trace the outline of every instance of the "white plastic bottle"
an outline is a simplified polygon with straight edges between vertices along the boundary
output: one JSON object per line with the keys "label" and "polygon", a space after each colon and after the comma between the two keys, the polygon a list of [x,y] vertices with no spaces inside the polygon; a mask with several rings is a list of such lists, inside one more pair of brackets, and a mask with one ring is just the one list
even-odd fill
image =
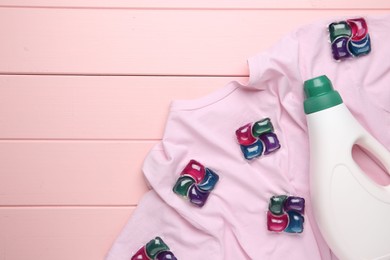
{"label": "white plastic bottle", "polygon": [[321,76],[305,82],[304,87],[306,98],[304,105],[309,130],[310,150],[310,189],[314,215],[321,232],[328,244],[337,257],[342,260],[369,259],[390,259],[390,186],[381,186],[370,179],[359,167],[352,157],[352,147],[356,144],[366,149],[380,161],[389,173],[390,169],[390,153],[359,124],[344,104],[338,92],[334,91],[331,81],[325,76]]}

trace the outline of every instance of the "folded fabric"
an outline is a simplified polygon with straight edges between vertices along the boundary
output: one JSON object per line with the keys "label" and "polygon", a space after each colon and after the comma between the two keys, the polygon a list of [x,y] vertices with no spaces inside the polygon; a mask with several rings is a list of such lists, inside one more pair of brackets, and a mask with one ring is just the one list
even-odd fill
{"label": "folded fabric", "polygon": [[[250,77],[248,84],[233,82],[203,98],[187,101],[173,101],[162,140],[148,153],[143,166],[143,172],[152,189],[144,197],[107,255],[107,260],[128,260],[144,244],[158,236],[164,240],[177,258],[186,260],[197,259],[227,260],[248,259],[311,259],[335,259],[320,233],[313,218],[309,189],[309,151],[306,121],[303,109],[303,81],[324,74],[329,77],[358,121],[386,147],[390,150],[390,85],[390,49],[387,44],[390,40],[390,16],[366,17],[371,39],[372,50],[368,55],[339,62],[334,62],[326,28],[332,22],[349,18],[330,19],[305,26],[289,34],[269,50],[249,59]],[[193,157],[219,174],[218,184],[209,195],[204,207],[196,207],[185,201],[172,190],[182,170]],[[278,194],[295,195],[305,199],[305,212],[304,231],[300,234],[276,233],[267,231],[267,214],[270,198]],[[282,147],[275,152],[249,161],[244,158],[237,142],[235,130],[249,122],[255,122],[262,118],[269,118]]]}

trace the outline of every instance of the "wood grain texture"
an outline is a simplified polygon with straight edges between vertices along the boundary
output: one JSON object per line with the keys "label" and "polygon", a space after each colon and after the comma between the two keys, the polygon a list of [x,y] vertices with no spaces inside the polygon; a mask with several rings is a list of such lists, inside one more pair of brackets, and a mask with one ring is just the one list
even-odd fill
{"label": "wood grain texture", "polygon": [[390,2],[381,0],[295,0],[261,1],[243,0],[208,1],[150,0],[140,1],[116,0],[0,0],[0,140],[0,260],[38,259],[43,260],[102,260],[141,197],[148,189],[141,171],[143,160],[151,147],[161,139],[170,104],[173,99],[190,99],[204,96],[232,80],[247,81],[247,58],[272,46],[279,38],[299,26],[325,18],[389,13]]}
{"label": "wood grain texture", "polygon": [[141,141],[128,142],[120,141],[93,141],[89,142],[77,141],[65,141],[61,142],[47,141],[1,141],[0,146],[0,205],[51,205],[55,206],[70,205],[136,205],[138,201],[147,188],[141,169],[144,158],[155,142]]}
{"label": "wood grain texture", "polygon": [[70,207],[60,208],[49,208],[45,207],[39,208],[20,208],[0,207],[0,260],[23,260],[27,259],[64,260],[84,260],[88,259],[95,260],[102,260],[116,237],[125,224],[134,209],[133,207],[111,207],[77,208]]}
{"label": "wood grain texture", "polygon": [[80,140],[109,139],[114,140],[161,139],[171,101],[175,99],[191,99],[203,96],[214,90],[222,87],[232,80],[246,82],[247,78],[219,77],[147,77],[68,76],[0,76],[0,139],[76,139]]}
{"label": "wood grain texture", "polygon": [[[286,10],[282,12],[277,10],[153,10],[115,9],[77,9],[17,8],[0,8],[0,34],[5,37],[0,46],[0,59],[7,62],[0,62],[0,74],[40,74],[147,75],[218,75],[241,76],[247,75],[246,59],[256,53],[269,47],[285,34],[299,26],[325,17],[356,16],[356,10]],[[389,12],[387,10],[363,10],[358,15]]]}

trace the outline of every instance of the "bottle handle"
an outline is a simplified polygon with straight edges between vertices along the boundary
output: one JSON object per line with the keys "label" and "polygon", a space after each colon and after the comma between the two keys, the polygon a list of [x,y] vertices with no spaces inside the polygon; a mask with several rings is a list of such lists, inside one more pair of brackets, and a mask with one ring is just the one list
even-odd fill
{"label": "bottle handle", "polygon": [[[368,133],[364,133],[361,137],[357,139],[356,144],[364,148],[369,152],[384,166],[385,170],[386,173],[390,175],[390,152],[378,141],[372,136]],[[390,184],[389,187],[390,189]]]}

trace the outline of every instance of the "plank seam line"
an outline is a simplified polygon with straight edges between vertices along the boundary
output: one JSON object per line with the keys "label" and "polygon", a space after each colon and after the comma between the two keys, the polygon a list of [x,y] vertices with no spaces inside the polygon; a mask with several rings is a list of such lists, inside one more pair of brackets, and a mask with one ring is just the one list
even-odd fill
{"label": "plank seam line", "polygon": [[66,142],[70,141],[81,142],[154,142],[161,141],[161,138],[146,138],[148,139],[136,138],[132,139],[132,138],[101,138],[102,139],[96,138],[97,139],[91,138],[0,138],[0,142],[27,142],[25,141],[34,142]]}
{"label": "plank seam line", "polygon": [[84,205],[82,204],[78,205],[74,204],[65,205],[67,204],[61,205],[55,205],[57,204],[50,205],[46,205],[42,204],[44,205],[0,205],[0,209],[11,208],[59,208],[124,208],[135,207],[138,205],[136,204],[128,204],[108,205],[91,205],[88,204]]}
{"label": "plank seam line", "polygon": [[100,77],[98,76],[105,77],[247,77],[250,75],[246,74],[219,74],[221,75],[213,74],[178,74],[180,75],[174,74],[106,74],[90,73],[86,74],[80,73],[0,73],[0,76],[56,76],[72,76],[76,77],[79,76]]}
{"label": "plank seam line", "polygon": [[340,10],[338,11],[349,10],[353,11],[356,10],[364,11],[379,10],[389,10],[390,7],[330,7],[299,7],[295,8],[293,7],[289,8],[281,7],[241,7],[243,8],[237,7],[125,7],[127,6],[119,7],[115,7],[103,6],[99,7],[87,6],[49,6],[41,5],[43,6],[13,5],[0,5],[0,8],[9,8],[22,9],[26,8],[35,9],[79,9],[102,10],[157,10],[161,11],[178,10],[183,11],[187,10],[192,11],[258,11],[263,10],[268,11],[270,10],[279,11],[279,10],[286,11],[326,11]]}

